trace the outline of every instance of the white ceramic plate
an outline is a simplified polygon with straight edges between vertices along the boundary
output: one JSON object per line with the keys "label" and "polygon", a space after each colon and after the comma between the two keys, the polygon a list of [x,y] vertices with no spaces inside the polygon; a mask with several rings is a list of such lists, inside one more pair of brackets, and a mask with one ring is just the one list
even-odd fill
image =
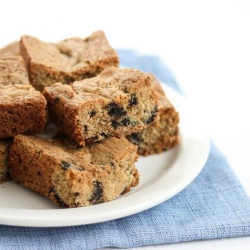
{"label": "white ceramic plate", "polygon": [[137,213],[157,205],[164,201],[171,198],[190,184],[195,179],[202,169],[207,159],[210,146],[209,136],[205,132],[193,108],[186,103],[182,97],[172,90],[163,85],[166,94],[180,114],[180,135],[181,141],[180,145],[169,151],[161,154],[145,157],[140,157],[137,164],[140,174],[140,184],[128,193],[113,201],[106,203],[80,208],[61,209],[57,207],[49,200],[12,182],[8,182],[0,185],[0,224],[20,226],[45,227],[54,227],[80,225],[101,222],[123,217]]}

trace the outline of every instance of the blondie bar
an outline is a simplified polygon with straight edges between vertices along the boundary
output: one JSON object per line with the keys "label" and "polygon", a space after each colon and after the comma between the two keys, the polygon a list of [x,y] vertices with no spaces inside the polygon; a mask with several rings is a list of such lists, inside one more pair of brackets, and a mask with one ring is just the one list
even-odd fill
{"label": "blondie bar", "polygon": [[66,134],[83,146],[90,143],[101,140],[110,136],[121,136],[135,132],[139,132],[153,121],[157,112],[157,100],[154,92],[151,86],[151,79],[149,75],[138,70],[130,69],[121,69],[114,67],[106,69],[96,77],[85,79],[81,81],[77,81],[69,85],[64,85],[60,83],[56,83],[50,86],[45,88],[43,93],[47,101],[51,120],[55,124]]}
{"label": "blondie bar", "polygon": [[138,184],[139,178],[138,172],[134,165],[138,158],[137,151],[137,147],[124,138],[119,138],[111,137],[99,143],[95,143],[89,147],[77,147],[74,143],[62,138],[42,138],[31,136],[18,135],[15,138],[10,150],[10,167],[9,171],[12,179],[26,187],[39,193],[50,199],[61,207],[81,207],[110,201],[129,191],[130,189]]}
{"label": "blondie bar", "polygon": [[44,42],[36,38],[29,36],[22,36],[20,43],[20,50],[27,66],[31,84],[38,90],[43,90],[44,87],[59,81],[63,83],[69,83],[75,80],[80,80],[86,78],[92,77],[98,74],[107,67],[112,66],[119,66],[119,60],[116,52],[109,44],[103,32],[101,31],[96,31],[90,36],[84,39],[78,38],[72,38],[64,40],[58,43],[52,43]]}

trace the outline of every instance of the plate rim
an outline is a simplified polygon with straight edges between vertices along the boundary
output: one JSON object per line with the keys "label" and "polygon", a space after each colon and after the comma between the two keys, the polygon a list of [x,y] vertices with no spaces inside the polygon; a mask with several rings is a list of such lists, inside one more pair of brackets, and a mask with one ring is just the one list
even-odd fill
{"label": "plate rim", "polygon": [[[168,200],[186,188],[199,174],[203,168],[207,160],[210,150],[210,138],[202,126],[199,131],[203,148],[203,154],[198,158],[199,162],[192,172],[184,182],[179,183],[167,193],[157,192],[157,188],[164,184],[164,180],[168,179],[171,170],[166,173],[157,181],[146,187],[144,190],[136,192],[131,195],[125,195],[120,197],[116,200],[87,207],[60,209],[46,209],[38,210],[34,209],[0,208],[0,224],[4,225],[15,226],[44,227],[59,227],[83,225],[103,222],[125,217],[141,212],[158,205]],[[181,95],[174,90],[163,83],[161,84],[167,96],[174,105],[180,114],[180,124],[181,126],[183,116],[188,109],[187,107],[193,106],[185,100]],[[141,193],[154,190],[157,196],[152,198],[149,193],[146,197],[141,197]],[[127,203],[132,200],[133,202],[133,197],[138,202],[127,208]],[[180,134],[181,140],[185,139],[185,134],[181,129],[185,127],[178,126],[180,127]],[[170,150],[182,149],[183,144],[181,144]],[[83,213],[91,214],[92,216],[85,217]],[[71,216],[65,218],[65,212],[66,210],[66,216],[69,212]],[[175,160],[174,165],[178,164],[178,159]],[[170,167],[175,173],[174,166]],[[41,214],[46,213],[46,218]],[[177,99],[176,103],[173,99]],[[181,105],[185,104],[185,108]],[[132,189],[136,191],[136,187]],[[61,220],[63,216],[65,220]]]}

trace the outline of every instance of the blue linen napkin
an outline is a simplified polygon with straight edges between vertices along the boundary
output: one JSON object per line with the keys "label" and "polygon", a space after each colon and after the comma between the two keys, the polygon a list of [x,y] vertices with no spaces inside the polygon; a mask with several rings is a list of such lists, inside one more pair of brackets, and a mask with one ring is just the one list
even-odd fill
{"label": "blue linen napkin", "polygon": [[[106,222],[89,225],[57,228],[39,228],[0,226],[0,249],[94,249],[104,247],[119,247],[126,248],[147,245],[164,244],[178,242],[241,236],[250,236],[250,200],[243,189],[239,181],[234,174],[227,161],[211,141],[211,150],[206,165],[197,178],[184,190],[172,198],[155,207],[134,215],[128,217]],[[153,73],[159,80],[180,91],[179,87],[168,69],[158,57],[146,55],[139,55],[132,51],[128,50],[118,50],[122,66],[137,68],[147,72]]]}

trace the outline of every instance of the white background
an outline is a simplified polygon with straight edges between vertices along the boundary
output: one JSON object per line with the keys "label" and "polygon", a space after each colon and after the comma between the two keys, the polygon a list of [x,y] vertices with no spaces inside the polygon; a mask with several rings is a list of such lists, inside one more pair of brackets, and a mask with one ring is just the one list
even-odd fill
{"label": "white background", "polygon": [[[227,158],[246,191],[250,196],[250,156],[249,152],[250,130],[250,1],[238,0],[189,0],[178,0],[174,1],[155,0],[97,1],[57,0],[27,1],[9,0],[0,2],[0,47],[19,39],[21,35],[26,34],[38,37],[43,40],[54,42],[73,36],[86,37],[96,30],[104,30],[112,47],[134,49],[142,53],[157,54],[167,64],[181,86],[188,100],[194,103],[197,107],[198,113],[206,124],[207,130],[213,140]],[[248,249],[250,245],[250,237],[241,238],[185,243],[155,247],[161,249]]]}

